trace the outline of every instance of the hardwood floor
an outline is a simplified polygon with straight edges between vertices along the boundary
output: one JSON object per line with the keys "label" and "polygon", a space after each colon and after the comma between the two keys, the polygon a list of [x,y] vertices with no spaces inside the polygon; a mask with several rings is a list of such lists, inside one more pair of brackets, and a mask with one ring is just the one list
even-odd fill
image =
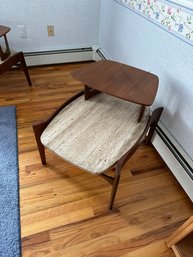
{"label": "hardwood floor", "polygon": [[33,87],[29,87],[22,72],[18,70],[7,72],[0,77],[0,106],[17,105],[17,116],[19,156],[20,190],[21,224],[22,247],[23,257],[57,257],[61,256],[68,257],[147,257],[174,257],[174,253],[167,248],[164,240],[193,213],[193,205],[153,147],[143,145],[127,163],[123,171],[120,184],[115,202],[115,208],[111,213],[107,209],[111,189],[109,184],[99,176],[90,175],[70,165],[47,150],[47,166],[42,166],[39,157],[32,129],[32,123],[48,117],[58,106],[75,93],[83,89],[82,85],[71,77],[69,72],[87,63],[78,63],[70,64],[30,68],[29,72],[31,76]]}

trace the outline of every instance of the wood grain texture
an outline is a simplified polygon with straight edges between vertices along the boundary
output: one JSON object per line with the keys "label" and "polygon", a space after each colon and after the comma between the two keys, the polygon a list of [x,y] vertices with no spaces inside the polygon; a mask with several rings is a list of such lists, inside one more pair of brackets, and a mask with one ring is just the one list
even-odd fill
{"label": "wood grain texture", "polygon": [[173,246],[174,247],[176,248],[176,254],[177,252],[176,256],[178,256],[178,255],[182,257],[192,257],[193,255],[193,232],[192,232],[183,239]]}
{"label": "wood grain texture", "polygon": [[182,225],[182,226],[177,229],[171,236],[167,238],[166,242],[168,246],[169,247],[170,247],[178,242],[184,238],[189,234],[192,232],[193,232],[193,216],[192,216],[183,224]]}
{"label": "wood grain texture", "polygon": [[177,257],[189,257],[193,256],[193,216],[192,216],[183,224],[171,235],[166,239],[167,246],[172,248]]}
{"label": "wood grain texture", "polygon": [[136,103],[148,106],[152,104],[155,98],[157,92],[159,80],[157,76],[148,72],[120,63],[112,61],[107,60],[103,60],[99,62],[95,62],[91,65],[87,65],[84,69],[80,69],[72,73],[73,77],[80,81],[86,85],[100,91],[120,98],[126,100]]}
{"label": "wood grain texture", "polygon": [[30,68],[29,72],[34,86],[29,87],[21,70],[13,70],[0,76],[0,105],[17,105],[17,117],[19,152],[20,193],[21,223],[23,257],[59,257],[108,257],[175,257],[173,251],[166,246],[165,239],[175,231],[186,220],[193,214],[192,204],[178,183],[152,146],[142,145],[124,167],[115,203],[115,210],[109,213],[107,209],[111,186],[100,177],[89,174],[74,167],[47,150],[47,165],[42,167],[32,129],[32,123],[48,117],[59,106],[67,99],[79,91],[83,90],[83,85],[72,78],[70,72],[85,65],[84,63],[69,64]]}

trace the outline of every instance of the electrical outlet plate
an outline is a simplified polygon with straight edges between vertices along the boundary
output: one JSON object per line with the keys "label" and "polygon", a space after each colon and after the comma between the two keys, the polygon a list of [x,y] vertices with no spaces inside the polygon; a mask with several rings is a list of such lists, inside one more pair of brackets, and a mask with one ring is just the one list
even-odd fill
{"label": "electrical outlet plate", "polygon": [[52,37],[55,36],[54,30],[54,26],[52,25],[48,25],[47,27],[48,37]]}

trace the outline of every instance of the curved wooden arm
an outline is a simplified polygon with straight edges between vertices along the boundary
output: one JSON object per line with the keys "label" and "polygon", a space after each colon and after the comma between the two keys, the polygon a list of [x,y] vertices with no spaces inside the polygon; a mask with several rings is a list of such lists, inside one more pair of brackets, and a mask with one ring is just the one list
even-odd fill
{"label": "curved wooden arm", "polygon": [[121,170],[127,161],[135,152],[145,139],[146,144],[150,142],[157,124],[162,113],[163,109],[163,107],[160,107],[156,109],[152,112],[152,114],[149,118],[149,120],[141,136],[140,137],[131,149],[120,158],[117,163],[119,167]]}
{"label": "curved wooden arm", "polygon": [[47,124],[46,126],[50,123],[59,112],[66,106],[77,98],[84,94],[84,91],[82,91],[73,96],[69,99],[64,102],[49,118],[43,121],[36,123],[33,124],[33,126],[37,126],[41,124]]}
{"label": "curved wooden arm", "polygon": [[35,123],[32,125],[35,136],[39,151],[41,160],[44,165],[46,164],[46,160],[45,151],[44,145],[42,144],[40,139],[41,137],[41,135],[47,126],[61,110],[70,103],[80,96],[84,94],[84,91],[82,91],[73,96],[62,104],[47,120],[41,122]]}

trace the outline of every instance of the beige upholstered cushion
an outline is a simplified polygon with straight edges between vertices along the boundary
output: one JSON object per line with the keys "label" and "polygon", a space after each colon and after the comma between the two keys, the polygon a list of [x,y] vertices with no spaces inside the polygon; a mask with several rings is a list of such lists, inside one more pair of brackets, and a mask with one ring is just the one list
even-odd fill
{"label": "beige upholstered cushion", "polygon": [[147,107],[141,122],[137,122],[141,106],[104,94],[99,94],[85,101],[83,95],[64,108],[51,122],[44,131],[41,137],[41,142],[48,148],[67,161],[83,169],[96,174],[100,173],[108,169],[134,145],[144,131],[149,115],[149,109]]}

